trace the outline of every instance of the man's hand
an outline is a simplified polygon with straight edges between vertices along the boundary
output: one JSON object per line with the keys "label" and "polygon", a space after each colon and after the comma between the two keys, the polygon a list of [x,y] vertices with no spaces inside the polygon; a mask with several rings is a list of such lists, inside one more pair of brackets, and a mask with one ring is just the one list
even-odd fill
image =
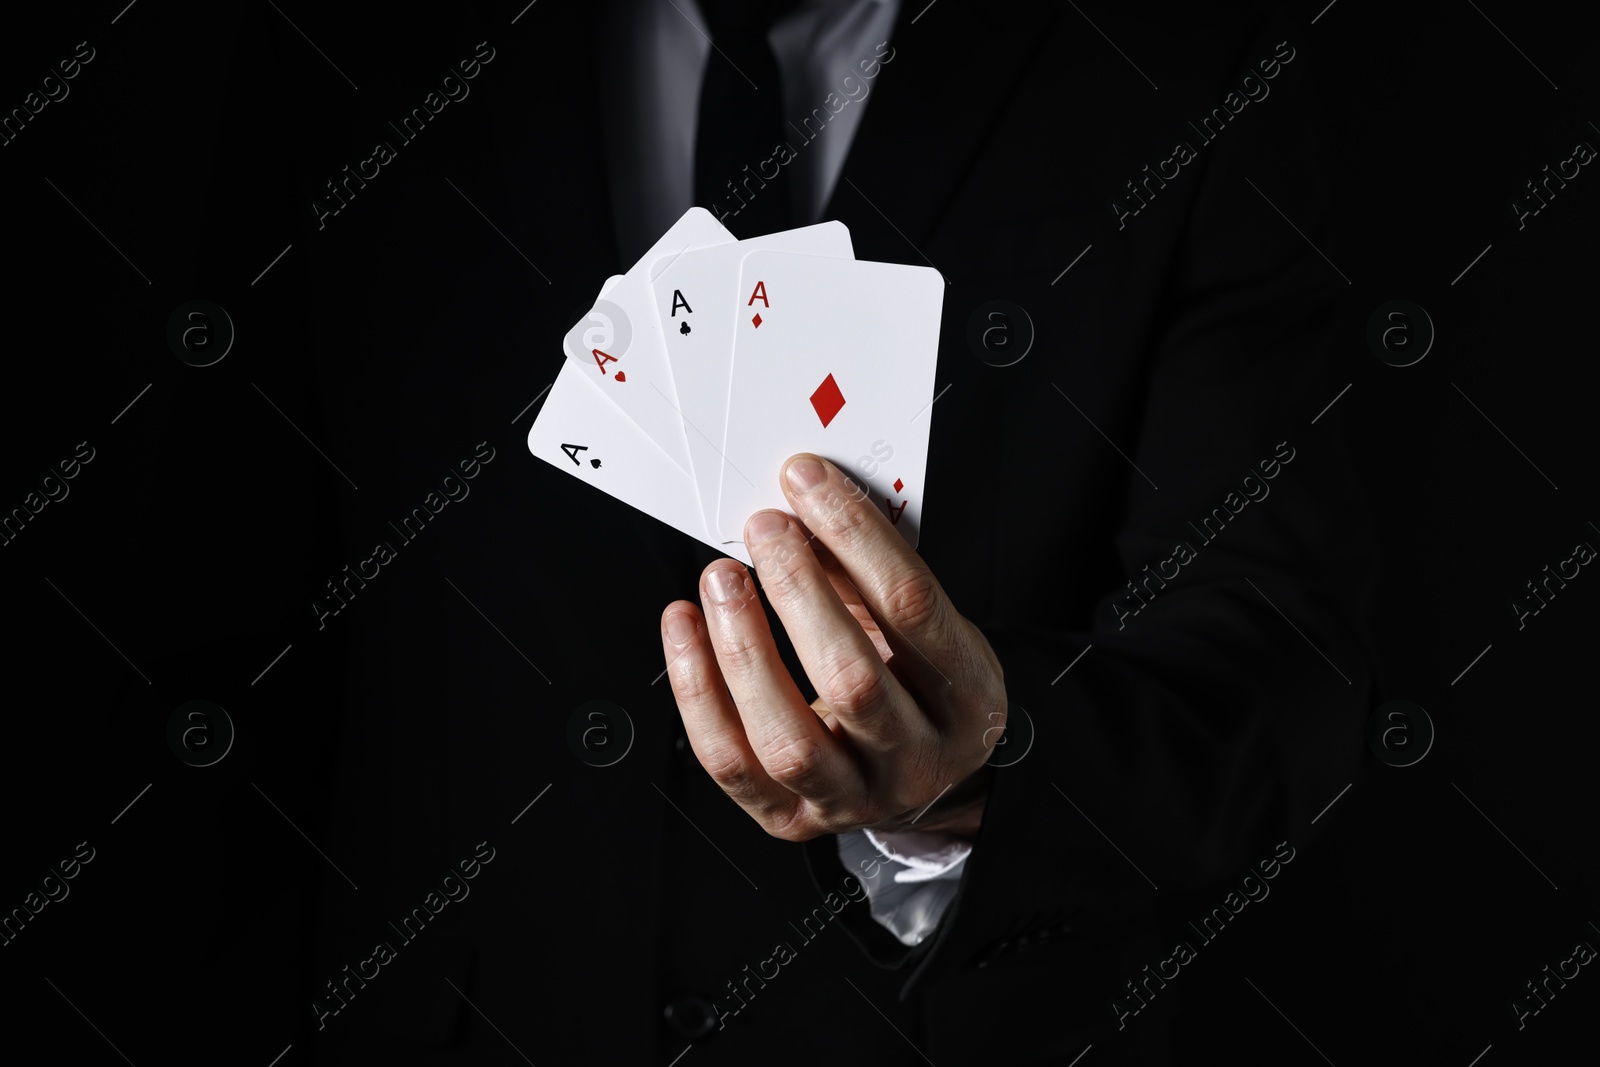
{"label": "man's hand", "polygon": [[660,622],[671,683],[694,753],[718,785],[772,835],[792,842],[861,828],[939,830],[970,837],[979,827],[988,786],[987,760],[1005,725],[1007,702],[1000,664],[983,633],[957,612],[934,576],[860,487],[827,460],[804,453],[790,458],[779,480],[800,524],[776,509],[756,513],[745,526],[745,541],[761,583],[819,697],[809,707],[781,661],[754,584],[744,566],[725,558],[705,568],[699,590],[705,610],[686,600],[668,605]]}

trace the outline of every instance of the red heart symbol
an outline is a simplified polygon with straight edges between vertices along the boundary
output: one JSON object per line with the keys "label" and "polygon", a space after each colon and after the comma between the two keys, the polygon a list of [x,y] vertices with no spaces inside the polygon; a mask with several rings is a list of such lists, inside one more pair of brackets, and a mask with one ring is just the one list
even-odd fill
{"label": "red heart symbol", "polygon": [[619,371],[615,376],[615,380],[619,382],[625,382],[625,372]]}

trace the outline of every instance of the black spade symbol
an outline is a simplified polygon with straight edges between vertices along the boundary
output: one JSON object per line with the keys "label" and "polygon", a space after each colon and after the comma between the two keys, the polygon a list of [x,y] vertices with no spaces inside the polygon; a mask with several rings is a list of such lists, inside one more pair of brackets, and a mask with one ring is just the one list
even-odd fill
{"label": "black spade symbol", "polygon": [[592,467],[596,469],[600,468],[601,464],[601,460],[599,458],[595,458],[590,461]]}
{"label": "black spade symbol", "polygon": [[680,335],[687,335],[691,332],[691,328],[687,321],[680,325]]}

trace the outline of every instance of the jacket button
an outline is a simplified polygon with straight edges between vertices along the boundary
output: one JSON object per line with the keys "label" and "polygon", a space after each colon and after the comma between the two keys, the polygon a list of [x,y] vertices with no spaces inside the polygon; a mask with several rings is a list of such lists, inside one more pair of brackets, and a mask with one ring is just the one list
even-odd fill
{"label": "jacket button", "polygon": [[707,1037],[716,1029],[717,1017],[712,1004],[704,998],[695,996],[677,998],[667,1005],[664,1011],[664,1018],[673,1031],[688,1040],[697,1041]]}

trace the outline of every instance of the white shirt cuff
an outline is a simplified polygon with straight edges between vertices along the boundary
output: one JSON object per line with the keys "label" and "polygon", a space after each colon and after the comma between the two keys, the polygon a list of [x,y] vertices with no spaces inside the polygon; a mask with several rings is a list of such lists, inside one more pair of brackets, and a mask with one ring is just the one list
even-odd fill
{"label": "white shirt cuff", "polygon": [[972,844],[946,833],[914,831],[876,834],[868,829],[837,835],[841,863],[861,880],[867,891],[871,917],[909,947],[920,943],[935,930],[954,896]]}

